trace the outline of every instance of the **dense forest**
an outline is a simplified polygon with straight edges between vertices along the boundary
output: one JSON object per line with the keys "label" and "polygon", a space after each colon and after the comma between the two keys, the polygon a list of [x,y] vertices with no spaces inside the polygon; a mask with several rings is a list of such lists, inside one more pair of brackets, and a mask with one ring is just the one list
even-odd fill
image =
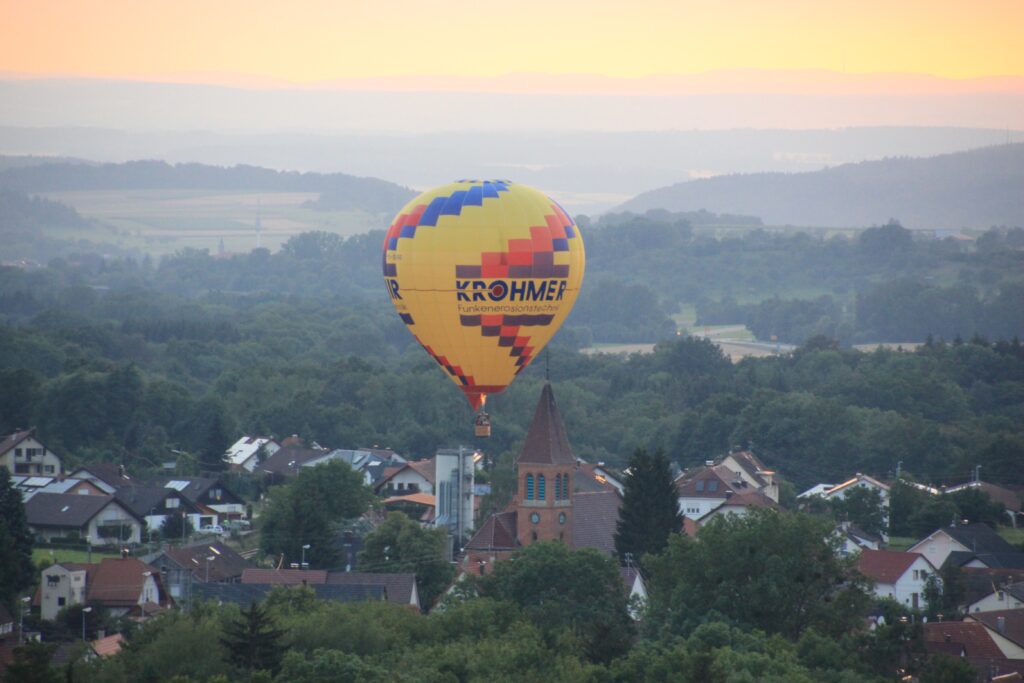
{"label": "dense forest", "polygon": [[643,211],[650,209],[731,211],[756,215],[772,225],[848,227],[882,222],[895,215],[915,229],[986,229],[994,225],[1020,225],[1024,213],[1024,198],[1018,188],[1024,186],[1024,143],[988,147],[927,158],[892,158],[842,165],[813,172],[733,174],[686,182],[646,192],[623,204],[620,210]]}

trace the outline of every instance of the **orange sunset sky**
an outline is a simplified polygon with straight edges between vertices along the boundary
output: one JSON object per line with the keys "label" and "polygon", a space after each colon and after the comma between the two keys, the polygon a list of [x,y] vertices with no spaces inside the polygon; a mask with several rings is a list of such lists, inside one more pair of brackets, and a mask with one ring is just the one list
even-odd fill
{"label": "orange sunset sky", "polygon": [[[916,73],[956,79],[1024,75],[1024,0],[618,0],[566,0],[483,2],[476,0],[311,0],[287,2],[220,0],[0,0],[0,72],[16,77],[74,76],[255,85],[333,85],[339,88],[371,78],[402,85],[402,77],[429,76],[442,83],[506,74],[590,74],[618,79],[727,70],[791,70],[820,69],[850,73]],[[733,75],[742,87],[744,71]]]}

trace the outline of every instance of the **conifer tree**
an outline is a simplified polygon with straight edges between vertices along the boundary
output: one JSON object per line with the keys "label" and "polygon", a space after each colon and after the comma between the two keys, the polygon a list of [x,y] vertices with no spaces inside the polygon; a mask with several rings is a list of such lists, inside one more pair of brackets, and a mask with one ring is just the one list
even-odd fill
{"label": "conifer tree", "polygon": [[283,655],[282,639],[284,632],[276,627],[266,608],[253,601],[247,610],[241,610],[241,619],[226,623],[222,643],[227,650],[231,663],[247,671],[269,671],[275,674],[278,669]]}
{"label": "conifer tree", "polygon": [[6,468],[0,467],[0,602],[11,606],[17,593],[33,585],[34,573],[32,558],[33,536],[28,526],[21,494],[12,484],[10,474]]}
{"label": "conifer tree", "polygon": [[624,483],[625,490],[616,530],[615,539],[616,551],[623,560],[629,553],[634,560],[639,560],[645,553],[657,554],[666,547],[670,533],[681,531],[682,518],[678,510],[678,500],[667,457],[661,449],[651,455],[644,449],[636,449],[629,463],[629,474]]}

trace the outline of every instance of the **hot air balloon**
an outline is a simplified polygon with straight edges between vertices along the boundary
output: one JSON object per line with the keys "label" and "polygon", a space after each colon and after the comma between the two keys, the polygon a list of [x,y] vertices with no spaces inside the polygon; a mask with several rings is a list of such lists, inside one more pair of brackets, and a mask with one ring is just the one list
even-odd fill
{"label": "hot air balloon", "polygon": [[524,185],[498,180],[463,180],[424,192],[405,206],[390,225],[384,241],[383,270],[387,291],[399,315],[415,338],[461,389],[477,415],[477,435],[489,435],[489,418],[482,410],[488,395],[501,392],[528,366],[555,334],[574,304],[582,282],[585,261],[584,246],[578,227],[559,205],[543,193]]}

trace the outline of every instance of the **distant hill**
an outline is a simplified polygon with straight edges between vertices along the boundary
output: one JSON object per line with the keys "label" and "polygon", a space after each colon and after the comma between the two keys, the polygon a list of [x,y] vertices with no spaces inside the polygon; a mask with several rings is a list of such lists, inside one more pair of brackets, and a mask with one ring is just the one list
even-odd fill
{"label": "distant hill", "polygon": [[770,225],[841,227],[882,224],[894,217],[911,229],[956,229],[964,227],[984,229],[995,225],[1024,226],[1024,144],[1008,144],[926,158],[894,158],[843,165],[809,173],[761,173],[723,176],[686,182],[642,193],[615,210],[641,212],[655,208],[676,211],[700,210],[757,215]]}
{"label": "distant hill", "polygon": [[61,162],[28,165],[18,164],[0,171],[0,188],[30,193],[85,190],[182,189],[228,191],[316,192],[322,194],[321,201],[311,203],[313,208],[358,209],[375,213],[396,211],[415,194],[411,189],[379,179],[358,177],[339,173],[305,173],[280,171],[252,166],[223,167],[193,163],[168,164],[162,161],[131,161],[123,163],[90,164]]}

